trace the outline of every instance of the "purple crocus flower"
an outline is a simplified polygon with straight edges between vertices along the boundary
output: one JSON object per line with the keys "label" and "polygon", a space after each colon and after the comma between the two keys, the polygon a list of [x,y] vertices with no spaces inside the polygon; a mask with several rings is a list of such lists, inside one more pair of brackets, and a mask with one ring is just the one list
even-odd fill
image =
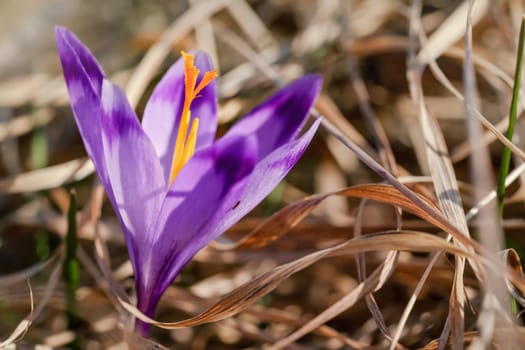
{"label": "purple crocus flower", "polygon": [[[147,104],[141,124],[122,91],[108,80],[94,57],[75,35],[64,28],[57,27],[55,32],[58,49],[74,115],[87,152],[94,165],[123,230],[135,276],[138,309],[152,318],[159,299],[184,266],[197,252],[243,217],[267,196],[289,171],[302,155],[319,125],[317,120],[302,136],[298,136],[322,84],[320,75],[307,75],[285,87],[238,121],[224,136],[215,140],[217,125],[217,96],[214,71],[209,57],[201,52],[186,54],[171,67],[157,86]],[[140,334],[147,335],[150,326],[138,321],[136,327]]]}

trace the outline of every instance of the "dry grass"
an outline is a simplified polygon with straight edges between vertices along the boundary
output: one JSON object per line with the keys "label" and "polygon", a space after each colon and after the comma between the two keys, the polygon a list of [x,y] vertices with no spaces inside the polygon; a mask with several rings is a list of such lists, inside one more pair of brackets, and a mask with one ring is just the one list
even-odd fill
{"label": "dry grass", "polygon": [[[525,7],[520,0],[434,1],[321,0],[277,1],[218,0],[109,2],[70,0],[6,0],[0,4],[0,210],[0,348],[68,348],[75,337],[81,349],[157,348],[208,349],[368,349],[519,348],[525,341],[520,312],[525,284],[518,254],[525,253],[523,170],[525,128],[519,119],[513,144],[502,135],[508,120],[519,25]],[[53,24],[66,25],[91,47],[112,79],[124,88],[133,106],[140,112],[155,82],[182,50],[201,48],[211,53],[219,71],[221,131],[282,84],[311,71],[324,75],[324,90],[312,113],[312,120],[322,115],[322,127],[302,160],[277,190],[258,209],[197,255],[163,297],[157,312],[150,341],[131,333],[132,314],[142,317],[133,307],[133,275],[119,227],[87,160],[73,120],[53,41]],[[78,226],[81,285],[76,294],[80,324],[71,331],[67,326],[65,289],[61,278],[70,187],[78,192]],[[514,152],[503,221],[497,218],[494,187],[503,144]]]}

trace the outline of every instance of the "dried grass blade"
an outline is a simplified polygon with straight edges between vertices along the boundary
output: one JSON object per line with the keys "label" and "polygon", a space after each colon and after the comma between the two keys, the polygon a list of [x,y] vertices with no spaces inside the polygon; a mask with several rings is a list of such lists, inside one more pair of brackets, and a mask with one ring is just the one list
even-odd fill
{"label": "dried grass blade", "polygon": [[81,180],[94,172],[94,167],[92,162],[85,158],[79,158],[56,165],[20,174],[12,177],[0,179],[0,193],[25,193],[39,191],[62,186],[69,183]]}
{"label": "dried grass blade", "polygon": [[[503,81],[507,85],[512,88],[513,84],[513,79],[499,67],[476,55],[473,55],[473,60],[477,67],[477,68],[481,68]],[[468,139],[455,147],[451,152],[451,158],[454,163],[461,161],[469,155],[471,148]],[[499,138],[498,136],[489,130],[484,133],[483,138],[484,144],[489,144]],[[494,125],[496,129],[501,132],[504,130],[508,123],[508,116],[503,116],[499,122]],[[449,50],[449,56],[462,59],[464,55],[462,51],[454,48]],[[518,103],[518,119],[523,109],[523,103]],[[523,100],[524,96],[520,90],[520,99]]]}
{"label": "dried grass blade", "polygon": [[[478,110],[474,110],[475,115],[487,130],[483,137],[484,140],[487,144],[497,139],[512,150],[520,159],[525,159],[525,154],[521,149],[505,138],[502,132],[506,125],[508,116],[504,116],[503,120],[494,126]],[[399,50],[407,48],[406,39],[398,40],[387,37],[379,40],[389,43],[392,39],[397,44],[392,47],[388,45],[382,45],[378,49],[363,53],[359,52],[361,45],[368,48],[371,45],[376,45],[372,39],[363,41],[349,48],[349,51],[358,54],[373,54],[379,52],[388,52],[391,50]],[[474,55],[473,58],[476,65],[490,72],[510,86],[512,85],[512,78],[496,66],[481,57]],[[464,100],[463,96],[454,86],[443,73],[435,61],[431,61],[429,66],[438,81],[448,90],[461,101]],[[465,142],[456,146],[451,153],[451,158],[454,163],[461,161],[469,155],[470,149],[469,143]],[[463,59],[463,50],[452,47],[445,52],[445,56],[454,58]],[[519,112],[523,111],[523,105],[519,103]],[[323,111],[323,114],[329,114]]]}
{"label": "dried grass blade", "polygon": [[259,50],[263,50],[268,47],[273,46],[277,44],[272,34],[265,24],[255,11],[249,5],[246,0],[237,0],[227,6],[228,11],[238,24],[244,33]]}
{"label": "dried grass blade", "polygon": [[[393,151],[385,131],[370,103],[370,97],[366,86],[361,77],[357,63],[357,58],[350,53],[345,58],[350,74],[353,90],[356,97],[359,108],[364,117],[370,131],[374,139],[382,165],[393,174],[398,174],[397,165]],[[364,297],[367,306],[377,326],[381,332],[387,339],[391,339],[391,336],[381,311],[372,293],[367,293]],[[355,258],[357,263],[358,281],[362,282],[366,279],[365,256],[363,253],[358,253]],[[359,206],[358,217],[354,231],[354,236],[359,236],[360,232],[361,214],[366,201],[362,201],[362,205]],[[397,263],[399,252],[389,252],[385,261],[392,261],[392,270]],[[350,28],[347,24],[344,28],[347,36],[351,37],[352,33]],[[400,223],[401,211],[396,207],[395,212],[397,218],[397,222]],[[348,5],[345,13],[349,18],[351,10]],[[351,23],[348,17],[344,23]]]}
{"label": "dried grass blade", "polygon": [[23,115],[15,117],[8,121],[0,123],[0,142],[4,141],[8,139],[15,138],[23,135],[38,127],[46,125],[52,121],[55,117],[55,114],[50,109],[46,108],[42,108],[30,115]]}
{"label": "dried grass blade", "polygon": [[189,327],[221,320],[234,315],[243,310],[264,295],[275,289],[279,283],[294,273],[303,269],[327,255],[329,251],[324,250],[306,256],[287,264],[281,265],[267,273],[263,274],[229,293],[218,302],[199,315],[185,320],[173,323],[158,322],[143,315],[140,311],[130,304],[121,301],[122,305],[136,317],[159,327],[169,329],[174,328]]}
{"label": "dried grass blade", "polygon": [[282,339],[269,348],[269,350],[275,350],[285,348],[300,338],[334,318],[355,304],[360,298],[371,294],[371,293],[380,289],[388,279],[395,267],[397,259],[397,255],[394,251],[393,254],[389,254],[386,260],[378,267],[374,271],[369,277],[360,282],[360,284],[344,297],[339,300],[326,309],[302,327],[286,337]]}
{"label": "dried grass blade", "polygon": [[[425,282],[433,267],[442,253],[437,251],[431,258],[429,263],[412,294],[399,321],[397,329],[392,343],[389,349],[392,350],[399,340],[401,336],[401,333],[408,319],[410,313],[415,304],[417,298],[424,285]],[[481,199],[475,206],[470,209],[466,215],[466,219],[469,220],[473,219],[480,211],[485,206],[496,198],[496,190],[492,190]],[[525,172],[525,162],[512,171],[506,180],[506,186],[508,186],[517,179],[524,170]],[[516,268],[521,266],[518,256],[510,257],[506,257],[504,252],[504,260],[511,268],[515,270],[518,275],[523,276],[523,274]],[[506,278],[507,289],[516,299],[525,303],[525,298],[521,292]],[[518,260],[510,261],[508,259],[517,259]]]}
{"label": "dried grass blade", "polygon": [[129,331],[123,328],[123,339],[127,346],[129,350],[170,350],[160,344],[148,339],[142,337],[134,332]]}
{"label": "dried grass blade", "polygon": [[[198,48],[209,54],[213,63],[213,65],[218,74],[219,72],[220,74],[219,67],[220,69],[218,57],[216,41],[215,40],[213,24],[209,18],[205,18],[198,26],[195,26],[195,34]],[[204,0],[189,0],[192,7],[196,6]]]}
{"label": "dried grass blade", "polygon": [[37,273],[41,271],[52,263],[56,259],[62,254],[63,246],[59,246],[55,251],[49,258],[36,264],[24,269],[8,275],[0,277],[0,285],[3,288],[7,287],[13,284],[30,278]]}
{"label": "dried grass blade", "polygon": [[[281,323],[299,327],[302,327],[306,322],[303,318],[281,309],[265,308],[265,309],[255,306],[246,310],[246,313],[256,316],[258,319],[269,322],[276,323]],[[365,342],[358,341],[350,338],[330,327],[323,324],[314,331],[318,334],[326,337],[336,339],[347,345],[353,349],[365,349],[369,347]]]}
{"label": "dried grass blade", "polygon": [[90,215],[90,221],[94,228],[95,238],[94,237],[95,253],[95,258],[105,280],[109,286],[111,293],[109,296],[112,299],[119,298],[126,301],[130,300],[120,285],[115,280],[111,268],[111,262],[108,248],[104,240],[100,235],[99,226],[100,211],[102,206],[104,195],[104,189],[100,184],[96,184],[93,188],[91,196]]}
{"label": "dried grass blade", "polygon": [[[472,19],[474,11],[474,2],[469,1],[467,24],[467,29],[465,37],[465,56],[463,70],[466,121],[469,141],[472,146],[472,153],[470,159],[470,166],[472,182],[474,190],[474,198],[478,200],[493,187],[493,180],[491,172],[491,165],[488,151],[482,142],[482,129],[480,124],[473,114],[471,106],[479,109],[479,100],[476,79],[472,57]],[[488,270],[483,283],[484,292],[482,306],[477,321],[480,337],[474,340],[470,349],[484,349],[489,347],[494,332],[497,309],[494,304],[500,302],[505,303],[506,298],[505,291],[502,285],[501,275]],[[496,207],[491,203],[484,208],[480,219],[482,223],[479,227],[478,234],[480,242],[494,254],[501,249],[503,235],[499,223]],[[511,151],[507,149],[508,155],[510,160]],[[513,343],[513,339],[509,339],[509,344]],[[520,94],[518,87],[516,94]],[[505,180],[502,183],[504,187]]]}
{"label": "dried grass blade", "polygon": [[[467,246],[473,246],[479,248],[476,242],[468,239],[454,225],[449,222],[430,200],[412,191],[391,174],[359,147],[353,143],[338,131],[333,124],[323,118],[322,124],[326,131],[332,135],[348,148],[355,153],[357,157],[392,186],[389,190],[391,198],[395,198],[395,202],[403,203],[402,208],[416,214],[425,220],[450,233],[458,240]],[[392,203],[386,199],[384,193],[370,193],[367,188],[367,193],[360,194],[365,198],[373,198],[382,202]],[[359,197],[357,187],[352,187],[353,191],[352,195]],[[384,185],[374,185],[377,186],[386,186]]]}
{"label": "dried grass blade", "polygon": [[[372,293],[368,293],[364,298],[368,308],[378,328],[385,338],[390,340],[392,337],[379,306],[376,301]],[[362,229],[361,225],[365,208],[368,201],[367,199],[362,199],[359,205],[356,216],[354,230],[354,237],[358,237],[362,236]],[[366,278],[366,268],[365,253],[357,253],[355,257],[357,264],[358,280],[361,284]],[[389,251],[384,263],[391,260],[392,260],[392,270],[394,270],[398,260],[399,252],[395,251]],[[397,226],[396,229],[401,231],[401,210],[396,207],[395,210]]]}
{"label": "dried grass blade", "polygon": [[[317,207],[322,201],[331,196],[337,195],[350,197],[370,199],[395,206],[399,206],[404,209],[419,216],[433,224],[437,224],[416,205],[410,201],[397,190],[388,185],[382,185],[370,184],[368,185],[358,185],[333,192],[325,194],[317,194],[295,202],[285,207],[270,217],[252,232],[234,244],[216,243],[214,247],[224,250],[251,248],[260,248],[265,246],[279,238],[286,233]],[[419,199],[423,201],[437,212],[439,211],[433,202],[421,195],[417,195]],[[443,228],[443,225],[436,225]]]}
{"label": "dried grass blade", "polygon": [[[465,33],[466,28],[465,23],[465,18],[467,17],[468,5],[468,1],[463,1],[455,10],[440,26],[429,38],[428,42],[422,47],[417,56],[416,60],[419,65],[424,66],[439,57],[447,48],[451,46],[457,41],[462,38]],[[478,11],[473,19],[473,23],[477,23],[477,21],[485,15],[491,2],[487,0],[477,0]]]}
{"label": "dried grass blade", "polygon": [[249,44],[234,32],[226,27],[227,26],[216,25],[216,33],[219,39],[235,50],[244,57],[255,67],[263,73],[277,86],[282,86],[283,84],[281,77],[267,62],[263,56],[252,49]]}
{"label": "dried grass blade", "polygon": [[[411,86],[410,90],[415,103],[419,109],[419,118],[425,141],[427,159],[433,180],[437,198],[441,209],[447,218],[460,230],[462,235],[469,237],[468,229],[456,178],[444,139],[440,129],[436,122],[429,114],[424,103],[424,96],[421,84],[421,67],[438,57],[453,41],[447,41],[448,38],[454,40],[454,34],[463,35],[464,26],[459,25],[464,22],[469,3],[464,2],[440,27],[429,40],[427,44],[419,53],[423,52],[423,63],[417,62],[422,56],[415,57],[416,62],[409,62],[410,69],[407,74]],[[462,342],[464,331],[464,308],[465,300],[463,278],[465,263],[464,259],[457,257],[455,261],[454,281],[450,299],[449,311],[454,350],[462,348]],[[450,33],[444,35],[450,27],[461,28],[461,32]],[[446,336],[443,331],[442,338]],[[419,69],[415,70],[419,63]],[[462,245],[455,240],[456,244]],[[473,266],[476,271],[477,267]]]}
{"label": "dried grass blade", "polygon": [[28,328],[32,323],[40,314],[50,298],[53,291],[57,286],[61,276],[64,257],[64,254],[61,254],[59,259],[48,280],[41,299],[37,306],[33,310],[33,296],[32,291],[30,288],[31,308],[31,313],[22,320],[8,338],[0,343],[0,349],[7,348],[23,337]]}
{"label": "dried grass blade", "polygon": [[[8,338],[1,342],[0,343],[0,349],[6,348],[13,344],[17,341],[23,338],[23,337],[28,330],[31,324],[31,320],[27,320],[29,316],[22,320],[8,337]],[[33,293],[29,280],[28,285],[30,296],[30,306],[31,310],[30,315],[34,312],[34,302]]]}
{"label": "dried grass blade", "polygon": [[[494,126],[479,110],[467,103],[467,107],[471,109],[474,115],[483,125],[489,132],[493,134],[495,138],[499,140],[505,146],[512,150],[512,152],[523,160],[525,160],[525,153],[517,146],[506,138],[500,130],[503,124],[498,124],[498,126]],[[450,92],[461,101],[465,102],[465,98],[454,86],[446,76],[437,64],[436,61],[431,61],[429,66],[436,79]],[[456,154],[455,157],[459,157]],[[456,160],[458,158],[453,158]]]}
{"label": "dried grass blade", "polygon": [[[411,95],[414,96],[417,92],[412,90],[416,85],[414,81],[417,78],[415,72],[410,69],[415,59],[416,46],[417,42],[416,39],[421,29],[421,22],[420,18],[422,10],[422,0],[412,0],[411,3],[409,21],[409,38],[407,48],[407,80],[409,84]],[[397,346],[404,328],[412,310],[415,305],[417,298],[430,274],[432,268],[436,264],[441,253],[436,251],[431,258],[429,263],[418,282],[401,316],[388,350],[392,350]],[[425,164],[422,170],[426,173],[429,172],[430,167]],[[427,157],[420,151],[415,151],[420,154],[419,158],[423,159]]]}
{"label": "dried grass blade", "polygon": [[164,59],[169,53],[172,46],[190,32],[192,28],[222,9],[234,0],[217,0],[212,2],[202,2],[191,8],[173,22],[166,30],[155,44],[150,48],[136,68],[129,80],[125,90],[127,94],[130,105],[135,109],[139,101],[148,84],[151,80]]}
{"label": "dried grass blade", "polygon": [[[525,344],[525,329],[522,327],[520,327],[517,332],[515,329],[497,328],[495,331],[495,340],[490,344],[490,348],[497,349],[505,349],[509,348],[507,345],[506,340],[509,335],[517,335],[519,340],[521,344]],[[436,339],[431,341],[423,347],[422,346],[421,350],[433,350],[440,349],[441,346],[446,347],[451,345],[451,341],[446,341],[443,345],[439,339]],[[474,339],[478,336],[478,332],[466,332],[463,341],[464,344],[467,345]]]}
{"label": "dried grass blade", "polygon": [[279,238],[296,225],[321,203],[325,199],[331,194],[324,194],[322,195],[315,195],[291,204],[280,210],[262,223],[262,224],[246,236],[233,245],[216,244],[216,248],[223,250],[250,248],[260,248],[265,246]]}
{"label": "dried grass blade", "polygon": [[[177,322],[158,322],[144,315],[134,306],[120,299],[122,306],[135,316],[143,321],[162,328],[170,329],[195,326],[200,324],[218,321],[234,315],[244,310],[262,296],[270,292],[285,279],[297,272],[324,258],[375,250],[431,251],[442,250],[460,255],[471,255],[436,236],[424,233],[407,231],[401,233],[393,232],[381,233],[352,239],[342,244],[315,252],[286,264],[281,265],[245,284],[237,288],[223,297],[215,304],[197,316]],[[378,277],[387,278],[386,273]]]}
{"label": "dried grass blade", "polygon": [[423,94],[420,83],[416,88],[418,91],[418,106],[420,114],[420,123],[425,138],[427,159],[429,164],[438,202],[440,207],[447,218],[467,236],[469,235],[461,198],[459,192],[459,188],[452,164],[448,155],[448,150],[441,131],[435,120],[428,113],[424,104]]}
{"label": "dried grass blade", "polygon": [[[479,214],[483,207],[487,205],[496,198],[497,194],[496,190],[492,190],[483,197],[483,198],[478,201],[476,205],[472,207],[466,215],[467,221]],[[505,186],[509,186],[522,176],[525,171],[525,163],[522,163],[517,167],[510,172],[506,179]]]}
{"label": "dried grass blade", "polygon": [[363,149],[367,154],[371,155],[374,159],[378,160],[379,156],[375,150],[369,145],[367,140],[353,126],[345,117],[330,97],[322,93],[317,100],[315,106],[324,117],[332,122],[344,136]]}
{"label": "dried grass blade", "polygon": [[[367,143],[358,132],[353,129],[353,128],[340,113],[330,113],[338,110],[333,103],[326,103],[330,101],[322,94],[316,104],[321,108],[327,108],[327,118],[335,117],[335,119],[322,119],[321,123],[325,130],[342,143],[346,147],[355,153],[355,155],[375,172],[416,203],[423,206],[424,210],[432,210],[419,200],[412,191],[402,184],[390,173],[377,162],[378,157],[371,147],[367,147]],[[244,49],[239,51],[242,54],[248,59],[252,58],[251,62],[277,84],[281,84],[279,76],[266,61],[262,57],[256,60],[252,59],[260,56],[241,41]],[[322,116],[314,109],[311,110],[312,115],[318,118]],[[358,143],[354,143],[355,138]],[[402,168],[398,169],[403,172]]]}
{"label": "dried grass blade", "polygon": [[[523,270],[519,255],[513,248],[503,250],[501,253],[500,253],[505,264],[515,271],[519,275],[523,276]],[[515,298],[518,303],[525,307],[525,298],[524,294],[515,287],[506,277],[505,280],[507,289],[511,295]]]}
{"label": "dried grass blade", "polygon": [[[335,104],[327,95],[321,94],[318,99],[315,106],[332,122],[333,122],[342,133],[338,138],[343,138],[358,145],[370,156],[376,160],[380,158],[375,150],[369,145],[367,141],[346,119],[340,112]],[[267,62],[264,57],[253,50],[247,43],[234,33],[225,28],[217,27],[219,38],[247,59],[269,79],[274,82],[278,87],[284,84],[279,74]]]}
{"label": "dried grass blade", "polygon": [[402,334],[403,329],[407,322],[411,312],[416,303],[417,299],[427,280],[433,267],[438,261],[441,256],[442,252],[435,252],[432,256],[428,265],[424,271],[415,288],[414,289],[399,321],[391,343],[388,350],[393,350],[397,346]]}
{"label": "dried grass blade", "polygon": [[[425,65],[428,64],[436,79],[448,90],[461,101],[466,103],[468,108],[472,111],[478,120],[503,144],[507,147],[512,150],[512,152],[521,158],[522,160],[525,159],[525,153],[518,147],[506,138],[499,129],[487,120],[480,111],[473,106],[465,102],[465,99],[463,95],[456,89],[436,63],[435,57],[429,60],[417,61],[419,60],[415,58],[412,68],[420,74]],[[420,32],[421,41],[428,46],[428,42],[433,38],[426,40],[424,33]],[[477,12],[478,14],[485,11],[484,2],[479,7]],[[468,5],[467,0],[463,4]],[[476,23],[476,18],[472,21]],[[465,7],[465,11],[469,8]],[[424,48],[420,52],[420,53],[426,48]],[[465,13],[465,19],[466,17],[466,12]]]}
{"label": "dried grass blade", "polygon": [[[453,168],[449,157],[447,148],[441,130],[434,119],[428,113],[424,104],[423,95],[419,77],[418,76],[416,89],[418,92],[417,103],[419,107],[420,124],[422,129],[425,140],[427,158],[437,197],[440,207],[445,215],[461,232],[465,236],[470,237],[457,182]],[[455,341],[453,347],[455,349],[460,349],[462,345],[458,341],[462,341],[464,332],[464,308],[465,300],[463,278],[465,263],[464,259],[460,257],[456,257],[455,262],[455,271],[453,287],[450,299],[449,311],[451,316],[451,327],[452,337]]]}
{"label": "dried grass blade", "polygon": [[386,133],[370,103],[370,98],[365,84],[362,79],[357,66],[357,62],[350,58],[346,58],[349,62],[352,85],[361,112],[365,117],[365,119],[372,134],[381,160],[384,167],[392,173],[397,175],[397,166],[394,154]]}
{"label": "dried grass blade", "polygon": [[[370,96],[366,85],[361,76],[358,64],[358,58],[350,52],[345,57],[345,63],[350,75],[351,84],[360,110],[372,135],[382,163],[384,167],[392,173],[397,175],[397,166],[394,154],[386,133],[375,112],[370,102]],[[343,7],[344,20],[343,29],[340,41],[340,45],[342,50],[354,40],[354,33],[350,25],[352,22],[352,16],[354,9],[350,2]]]}

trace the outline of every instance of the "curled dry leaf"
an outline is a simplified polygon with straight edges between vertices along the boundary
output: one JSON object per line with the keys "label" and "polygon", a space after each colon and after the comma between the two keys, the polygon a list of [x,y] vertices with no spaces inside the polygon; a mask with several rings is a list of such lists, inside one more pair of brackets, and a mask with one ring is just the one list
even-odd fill
{"label": "curled dry leaf", "polygon": [[[407,211],[419,216],[425,220],[439,227],[444,228],[436,224],[434,220],[416,205],[409,200],[396,189],[391,186],[382,184],[370,184],[366,185],[359,185],[350,187],[329,193],[314,195],[293,203],[287,206],[268,219],[248,235],[244,237],[236,243],[232,244],[217,243],[215,247],[224,250],[250,248],[259,248],[265,246],[279,238],[286,233],[316,208],[322,201],[331,196],[341,196],[370,199],[402,208]],[[419,194],[419,198],[427,203],[439,214],[439,210],[431,200]]]}
{"label": "curled dry leaf", "polygon": [[324,200],[330,196],[330,194],[324,194],[322,195],[315,195],[294,203],[282,209],[265,221],[258,227],[253,230],[250,234],[244,237],[235,244],[217,244],[215,247],[222,250],[241,249],[246,248],[260,248],[265,246],[279,238],[295,226],[312,211]]}
{"label": "curled dry leaf", "polygon": [[[293,261],[279,266],[228,293],[217,302],[199,315],[177,322],[159,322],[145,316],[132,305],[119,298],[121,305],[140,320],[162,328],[170,329],[194,326],[221,320],[241,312],[261,297],[272,291],[286,278],[324,258],[377,250],[387,251],[391,250],[404,251],[444,251],[471,259],[476,264],[494,264],[494,260],[490,256],[476,255],[437,236],[426,233],[411,231],[390,231],[354,238],[333,247],[320,250]],[[379,184],[371,184],[350,187],[342,190],[327,194],[315,195],[287,206],[264,223],[251,235],[235,244],[229,245],[230,249],[261,247],[283,235],[287,232],[326,198],[332,195],[338,195],[370,199],[397,206],[461,238],[465,246],[480,250],[479,245],[463,235],[445,219],[433,202],[421,195],[417,195],[420,200],[425,202],[433,211],[429,213],[415,204],[392,186]],[[510,280],[523,286],[523,278],[512,271],[507,270]],[[386,269],[382,269],[380,276],[384,277]],[[371,284],[370,279],[363,283]],[[347,305],[352,305],[352,300]]]}
{"label": "curled dry leaf", "polygon": [[[217,302],[199,315],[177,322],[159,322],[144,315],[134,306],[120,299],[121,305],[136,317],[144,322],[166,329],[189,327],[221,320],[241,312],[260,298],[275,289],[281,282],[295,273],[304,269],[316,262],[324,258],[369,251],[380,250],[421,251],[425,252],[441,250],[461,256],[467,256],[474,257],[470,253],[457,247],[434,235],[420,232],[410,231],[400,232],[396,231],[373,234],[352,239],[336,246],[320,250],[288,263],[279,266],[259,276],[228,293]],[[385,276],[384,272],[375,277],[381,277],[381,282]],[[372,282],[366,280],[368,284]]]}

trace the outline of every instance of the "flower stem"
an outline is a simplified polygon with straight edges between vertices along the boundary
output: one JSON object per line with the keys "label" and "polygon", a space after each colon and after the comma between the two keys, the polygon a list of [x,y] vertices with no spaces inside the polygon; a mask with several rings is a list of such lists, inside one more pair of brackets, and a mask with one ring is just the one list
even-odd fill
{"label": "flower stem", "polygon": [[142,321],[138,319],[136,319],[135,324],[135,332],[141,336],[145,338],[147,338],[151,329],[151,325]]}

